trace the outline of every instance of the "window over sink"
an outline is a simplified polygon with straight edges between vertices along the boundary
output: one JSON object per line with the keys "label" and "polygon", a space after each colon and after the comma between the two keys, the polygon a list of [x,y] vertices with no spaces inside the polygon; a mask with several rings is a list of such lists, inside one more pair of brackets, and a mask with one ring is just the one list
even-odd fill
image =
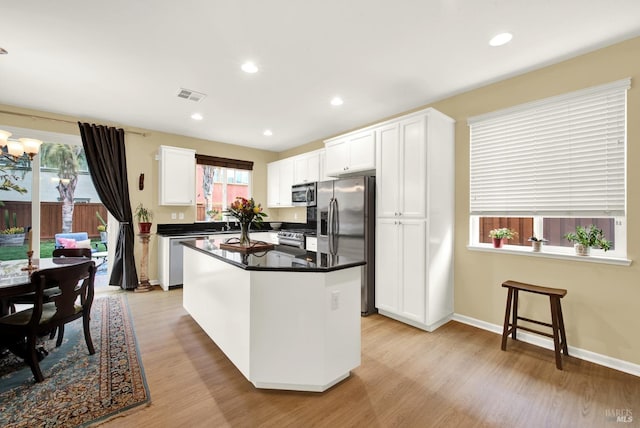
{"label": "window over sink", "polygon": [[224,213],[230,204],[238,197],[251,198],[252,168],[254,162],[201,155],[196,155],[196,183],[197,221],[220,221],[233,220],[232,216],[227,219]]}

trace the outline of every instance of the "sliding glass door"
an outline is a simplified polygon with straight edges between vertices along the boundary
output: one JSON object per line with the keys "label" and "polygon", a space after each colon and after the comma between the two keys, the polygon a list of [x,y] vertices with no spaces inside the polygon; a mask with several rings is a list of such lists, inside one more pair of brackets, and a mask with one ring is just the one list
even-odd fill
{"label": "sliding glass door", "polygon": [[[70,135],[7,127],[0,125],[0,129],[6,129],[13,133],[15,137],[34,137],[43,141],[39,154],[30,162],[17,163],[5,155],[2,161],[6,171],[12,171],[12,179],[19,188],[13,188],[0,192],[0,200],[4,204],[0,207],[1,235],[8,235],[23,229],[25,238],[20,244],[16,238],[9,246],[0,242],[0,260],[25,259],[29,247],[28,236],[33,236],[32,246],[35,258],[49,258],[55,245],[55,235],[59,233],[85,232],[90,240],[90,246],[99,251],[106,251],[106,229],[107,213],[96,192],[88,170],[79,136]],[[26,233],[31,228],[32,234]]]}

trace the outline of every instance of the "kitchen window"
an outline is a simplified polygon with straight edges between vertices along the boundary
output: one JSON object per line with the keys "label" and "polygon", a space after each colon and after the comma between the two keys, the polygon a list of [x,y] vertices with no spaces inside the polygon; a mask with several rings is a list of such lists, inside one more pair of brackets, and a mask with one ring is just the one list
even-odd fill
{"label": "kitchen window", "polygon": [[592,250],[592,256],[626,259],[626,94],[630,86],[630,78],[619,81],[475,117],[469,119],[470,135],[470,247],[489,247],[488,231],[493,228],[508,227],[518,232],[518,236],[507,243],[507,248],[530,251],[529,237],[534,236],[548,240],[543,249],[544,253],[573,254],[573,244],[563,237],[566,233],[575,231],[576,226],[593,224],[602,229],[607,239],[614,242],[610,251]]}
{"label": "kitchen window", "polygon": [[250,198],[253,162],[201,155],[196,155],[197,221],[231,221],[235,220],[224,215],[229,205],[238,197]]}

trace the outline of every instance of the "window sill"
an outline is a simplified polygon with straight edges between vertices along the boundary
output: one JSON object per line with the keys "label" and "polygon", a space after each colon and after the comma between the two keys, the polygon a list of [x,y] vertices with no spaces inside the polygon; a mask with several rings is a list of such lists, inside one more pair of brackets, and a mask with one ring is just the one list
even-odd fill
{"label": "window sill", "polygon": [[484,245],[468,245],[467,249],[471,251],[475,251],[495,253],[503,253],[513,255],[548,258],[575,261],[591,263],[597,263],[617,265],[630,266],[632,262],[631,260],[624,258],[601,257],[592,255],[590,256],[579,256],[571,254],[544,251],[544,245],[541,252],[533,252],[530,247],[507,246],[503,246],[503,248],[495,248],[490,245]]}

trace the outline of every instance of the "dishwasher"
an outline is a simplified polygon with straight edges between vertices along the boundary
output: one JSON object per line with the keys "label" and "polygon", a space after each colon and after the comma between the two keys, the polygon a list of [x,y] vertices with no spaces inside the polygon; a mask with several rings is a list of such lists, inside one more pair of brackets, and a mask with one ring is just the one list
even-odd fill
{"label": "dishwasher", "polygon": [[203,238],[208,235],[183,237],[174,238],[170,238],[169,263],[169,287],[177,286],[181,286],[183,283],[183,246],[181,242],[193,240],[197,238]]}

